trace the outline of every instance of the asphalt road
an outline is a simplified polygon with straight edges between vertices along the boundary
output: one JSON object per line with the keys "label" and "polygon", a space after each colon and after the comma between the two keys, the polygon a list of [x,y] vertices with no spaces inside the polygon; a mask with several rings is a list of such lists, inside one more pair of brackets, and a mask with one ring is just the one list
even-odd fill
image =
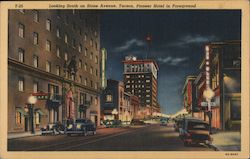
{"label": "asphalt road", "polygon": [[148,125],[150,126],[137,126],[126,128],[110,128],[98,129],[96,135],[82,136],[77,135],[69,136],[64,135],[52,136],[37,136],[15,139],[8,139],[8,151],[73,151],[213,151],[213,150],[204,145],[196,145],[185,147],[182,142],[178,137],[178,133],[174,131],[173,126]]}

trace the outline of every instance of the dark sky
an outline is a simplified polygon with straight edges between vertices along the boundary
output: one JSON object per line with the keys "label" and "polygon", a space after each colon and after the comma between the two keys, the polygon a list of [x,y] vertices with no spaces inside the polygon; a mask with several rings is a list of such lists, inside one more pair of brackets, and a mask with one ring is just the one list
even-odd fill
{"label": "dark sky", "polygon": [[101,11],[101,47],[105,47],[108,51],[107,70],[107,77],[118,80],[122,80],[123,70],[123,66],[121,62],[126,55],[135,55],[139,58],[145,58],[147,51],[147,44],[145,38],[148,33],[152,34],[152,44],[149,56],[155,59],[159,65],[158,88],[158,100],[162,108],[162,113],[174,113],[183,108],[183,96],[180,94],[184,83],[186,75],[197,75],[199,71],[198,68],[204,53],[203,49],[204,43],[212,41],[236,40],[241,39],[241,14],[240,10],[166,10],[149,10],[145,11],[133,10],[126,11],[116,10],[112,11]]}

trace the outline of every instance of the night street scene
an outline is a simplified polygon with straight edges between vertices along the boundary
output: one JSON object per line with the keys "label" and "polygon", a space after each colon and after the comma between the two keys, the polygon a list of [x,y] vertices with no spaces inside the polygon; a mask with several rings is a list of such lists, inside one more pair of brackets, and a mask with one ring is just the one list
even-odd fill
{"label": "night street scene", "polygon": [[7,151],[13,151],[241,151],[241,10],[67,10],[23,10],[9,10],[8,15],[8,133]]}

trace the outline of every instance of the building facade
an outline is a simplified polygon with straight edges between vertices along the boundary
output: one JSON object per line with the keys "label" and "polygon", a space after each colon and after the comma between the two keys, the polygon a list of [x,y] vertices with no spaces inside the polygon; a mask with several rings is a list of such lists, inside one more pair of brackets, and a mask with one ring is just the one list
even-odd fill
{"label": "building facade", "polygon": [[143,60],[139,60],[134,56],[127,56],[123,62],[124,66],[124,71],[123,75],[125,91],[138,97],[143,111],[145,110],[149,112],[149,115],[152,115],[154,111],[155,112],[160,112],[160,108],[158,102],[158,85],[157,76],[159,69],[159,68],[157,64],[154,60],[150,59]]}
{"label": "building facade", "polygon": [[[200,73],[195,80],[197,104],[200,111],[196,113],[196,117],[200,118],[207,121],[209,120],[207,113],[209,110],[212,114],[211,123],[212,127],[215,128],[225,130],[240,130],[241,120],[241,41],[227,41],[225,42],[215,42],[207,43],[204,48],[205,52],[205,56],[202,60],[200,67]],[[210,110],[207,107],[202,107],[201,103],[206,101],[203,95],[204,91],[209,87],[215,93],[211,101],[213,103]]]}
{"label": "building facade", "polygon": [[195,87],[194,82],[196,78],[196,76],[187,76],[185,83],[183,87],[182,93],[184,98],[183,101],[183,105],[186,110],[193,115],[194,112],[197,112],[197,106],[196,95],[196,91]]}
{"label": "building facade", "polygon": [[130,121],[134,118],[137,113],[136,111],[138,110],[139,106],[138,98],[129,93],[125,92],[124,89],[124,85],[122,81],[118,81],[109,79],[108,81],[107,79],[107,86],[103,93],[101,97],[101,116],[102,120],[105,120],[110,119],[108,120],[118,119],[122,121]]}
{"label": "building facade", "polygon": [[[9,10],[8,36],[9,37],[8,60],[8,133],[30,131],[32,122],[29,117],[34,115],[34,124],[37,129],[43,127],[49,123],[64,122],[68,119],[83,118],[89,118],[99,126],[100,102],[100,35],[99,16],[97,12],[93,11],[67,10]],[[29,104],[27,100],[30,96],[40,94],[45,94],[45,99],[39,99],[34,105],[34,112],[27,112],[26,108]]]}

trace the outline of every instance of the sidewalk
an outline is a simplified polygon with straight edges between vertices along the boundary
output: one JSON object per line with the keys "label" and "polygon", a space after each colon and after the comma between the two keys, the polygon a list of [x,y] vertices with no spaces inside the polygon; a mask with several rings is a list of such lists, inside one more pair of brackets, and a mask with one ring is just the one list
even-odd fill
{"label": "sidewalk", "polygon": [[232,131],[224,132],[218,132],[214,134],[211,135],[213,139],[212,145],[210,145],[216,149],[216,150],[221,151],[240,151],[241,149],[241,136],[240,132]]}
{"label": "sidewalk", "polygon": [[39,131],[35,132],[35,134],[31,134],[31,132],[16,133],[10,133],[6,136],[9,136],[6,138],[11,139],[20,138],[29,137],[41,135],[41,133],[42,132]]}

